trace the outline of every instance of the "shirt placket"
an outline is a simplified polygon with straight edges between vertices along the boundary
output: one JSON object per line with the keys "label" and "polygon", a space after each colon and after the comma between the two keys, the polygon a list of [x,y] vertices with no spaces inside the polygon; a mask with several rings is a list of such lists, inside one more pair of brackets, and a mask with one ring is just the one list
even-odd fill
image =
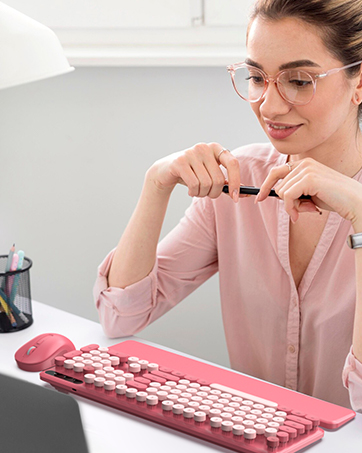
{"label": "shirt placket", "polygon": [[289,279],[291,289],[290,294],[288,310],[286,339],[285,378],[284,386],[293,390],[297,390],[298,386],[298,364],[300,333],[300,312],[299,297],[291,271],[289,259],[289,217],[283,206],[283,202],[279,201],[278,242],[278,253],[279,259]]}

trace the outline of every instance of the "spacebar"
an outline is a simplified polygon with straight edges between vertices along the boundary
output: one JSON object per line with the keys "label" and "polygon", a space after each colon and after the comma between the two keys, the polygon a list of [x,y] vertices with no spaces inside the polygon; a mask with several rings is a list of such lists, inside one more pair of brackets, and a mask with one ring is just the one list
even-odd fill
{"label": "spacebar", "polygon": [[243,392],[223,385],[215,383],[209,385],[211,389],[219,390],[225,393],[229,393],[235,396],[241,397],[241,398],[250,400],[256,403],[262,404],[269,407],[276,408],[278,407],[278,404],[260,397]]}

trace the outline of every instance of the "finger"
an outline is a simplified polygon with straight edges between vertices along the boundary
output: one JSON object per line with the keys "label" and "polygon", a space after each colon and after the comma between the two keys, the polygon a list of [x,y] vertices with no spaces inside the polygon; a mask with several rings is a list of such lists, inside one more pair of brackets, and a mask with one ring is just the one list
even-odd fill
{"label": "finger", "polygon": [[259,194],[256,196],[255,202],[262,201],[268,197],[270,191],[279,180],[287,177],[293,170],[293,164],[290,163],[286,164],[272,168],[260,188]]}
{"label": "finger", "polygon": [[236,203],[239,199],[239,189],[241,184],[240,169],[239,160],[228,151],[225,151],[219,155],[219,161],[222,166],[226,168],[227,172],[227,176],[229,189],[229,195]]}
{"label": "finger", "polygon": [[188,193],[192,196],[204,197],[208,195],[211,189],[212,185],[212,180],[203,162],[196,161],[193,163],[191,163],[191,168],[194,173],[197,180],[197,188],[195,184],[190,192]]}

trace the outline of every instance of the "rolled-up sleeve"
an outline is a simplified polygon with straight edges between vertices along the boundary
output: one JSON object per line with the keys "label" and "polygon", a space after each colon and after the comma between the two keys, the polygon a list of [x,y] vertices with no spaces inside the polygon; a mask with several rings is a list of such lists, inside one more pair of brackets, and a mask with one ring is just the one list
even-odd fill
{"label": "rolled-up sleeve", "polygon": [[355,358],[352,347],[346,359],[346,360],[343,372],[343,383],[345,387],[349,390],[350,400],[352,408],[357,412],[362,412],[362,363]]}
{"label": "rolled-up sleeve", "polygon": [[168,311],[214,274],[218,270],[213,209],[210,200],[197,199],[187,211],[177,226],[158,245],[156,262],[150,274],[138,282],[123,289],[108,286],[108,275],[115,249],[110,252],[99,267],[94,289],[94,297],[101,324],[106,335],[110,337],[121,337],[135,334]]}

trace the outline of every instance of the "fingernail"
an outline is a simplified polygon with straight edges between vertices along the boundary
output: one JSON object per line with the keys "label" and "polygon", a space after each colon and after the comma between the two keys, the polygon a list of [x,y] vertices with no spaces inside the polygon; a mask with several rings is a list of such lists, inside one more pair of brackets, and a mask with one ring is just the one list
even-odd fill
{"label": "fingernail", "polygon": [[234,202],[237,203],[239,200],[239,196],[238,191],[236,188],[233,192],[232,197]]}
{"label": "fingernail", "polygon": [[256,204],[259,200],[260,191],[256,196],[254,203]]}

